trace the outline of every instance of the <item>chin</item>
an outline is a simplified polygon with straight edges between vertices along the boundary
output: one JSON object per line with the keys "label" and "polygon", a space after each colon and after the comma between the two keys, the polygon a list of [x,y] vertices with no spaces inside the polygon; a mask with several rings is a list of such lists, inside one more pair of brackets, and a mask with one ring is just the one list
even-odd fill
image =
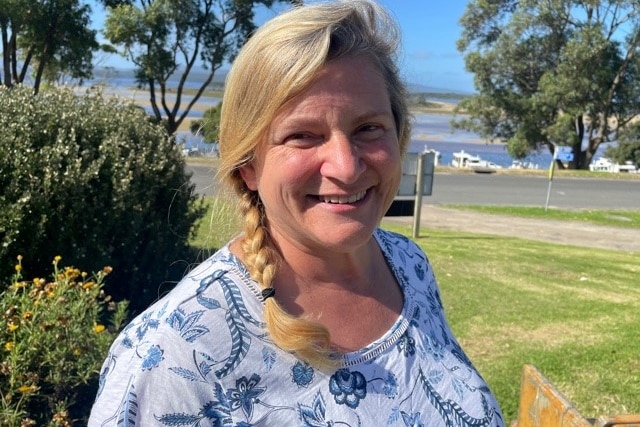
{"label": "chin", "polygon": [[343,227],[342,226],[334,227],[331,233],[322,233],[319,237],[326,242],[327,246],[334,246],[340,249],[344,249],[351,248],[355,249],[368,243],[372,236],[374,231],[378,225],[377,223],[373,224],[366,224],[360,223]]}

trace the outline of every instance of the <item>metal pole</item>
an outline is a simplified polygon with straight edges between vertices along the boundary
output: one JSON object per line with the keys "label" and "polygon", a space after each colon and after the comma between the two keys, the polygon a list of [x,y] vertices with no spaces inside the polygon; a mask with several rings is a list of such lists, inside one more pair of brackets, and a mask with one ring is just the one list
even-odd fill
{"label": "metal pole", "polygon": [[416,191],[414,209],[413,237],[414,239],[419,237],[419,230],[421,219],[422,198],[423,194],[423,189],[424,167],[425,153],[419,153],[417,160],[417,166]]}
{"label": "metal pole", "polygon": [[555,164],[558,152],[558,148],[556,146],[554,153],[549,169],[549,174],[548,178],[549,180],[548,184],[548,188],[545,206],[545,212],[547,212],[549,204],[550,197],[555,168]]}

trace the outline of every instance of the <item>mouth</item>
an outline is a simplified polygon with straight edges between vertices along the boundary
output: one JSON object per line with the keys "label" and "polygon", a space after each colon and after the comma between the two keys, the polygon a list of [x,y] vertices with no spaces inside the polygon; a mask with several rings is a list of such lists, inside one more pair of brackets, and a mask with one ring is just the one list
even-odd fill
{"label": "mouth", "polygon": [[364,190],[355,194],[346,196],[321,196],[323,195],[317,196],[319,200],[325,203],[336,204],[349,204],[357,202],[363,199],[367,195],[367,190]]}

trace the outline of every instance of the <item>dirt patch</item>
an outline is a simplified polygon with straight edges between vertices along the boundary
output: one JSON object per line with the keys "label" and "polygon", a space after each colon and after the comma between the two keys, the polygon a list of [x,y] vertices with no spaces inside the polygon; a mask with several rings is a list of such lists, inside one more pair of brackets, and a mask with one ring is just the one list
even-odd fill
{"label": "dirt patch", "polygon": [[[576,221],[565,221],[534,219],[483,213],[447,208],[436,205],[424,205],[421,214],[421,227],[435,229],[439,229],[505,236],[552,243],[629,252],[640,252],[640,230],[634,229],[602,226]],[[386,217],[384,221],[407,224],[413,224],[413,217]]]}

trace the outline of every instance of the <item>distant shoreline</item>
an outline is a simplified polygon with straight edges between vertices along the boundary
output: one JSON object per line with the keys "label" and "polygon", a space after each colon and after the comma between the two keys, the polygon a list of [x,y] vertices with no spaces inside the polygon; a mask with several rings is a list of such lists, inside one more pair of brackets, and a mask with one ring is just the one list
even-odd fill
{"label": "distant shoreline", "polygon": [[[140,89],[133,87],[129,87],[111,86],[107,84],[97,84],[92,86],[77,86],[72,89],[78,94],[97,90],[102,92],[106,97],[117,97],[125,101],[133,103],[143,108],[151,106],[147,89]],[[452,115],[456,104],[453,102],[437,101],[427,100],[427,104],[410,103],[409,107],[411,114],[435,114]],[[202,97],[205,98],[221,99],[223,94],[223,90],[208,89],[203,92]],[[188,132],[192,121],[201,119],[190,114],[183,122],[178,130]],[[199,102],[192,107],[191,111],[203,112],[213,106],[211,102]],[[183,91],[183,95],[182,103],[188,102],[197,91],[193,89],[188,88]],[[426,135],[416,134],[412,138],[421,141],[439,141],[440,138]],[[479,138],[476,140],[470,140],[467,142],[482,144],[486,144],[486,141]],[[170,89],[166,92],[171,96],[175,95],[175,90]],[[425,98],[430,95],[437,96],[442,94],[425,94]]]}

